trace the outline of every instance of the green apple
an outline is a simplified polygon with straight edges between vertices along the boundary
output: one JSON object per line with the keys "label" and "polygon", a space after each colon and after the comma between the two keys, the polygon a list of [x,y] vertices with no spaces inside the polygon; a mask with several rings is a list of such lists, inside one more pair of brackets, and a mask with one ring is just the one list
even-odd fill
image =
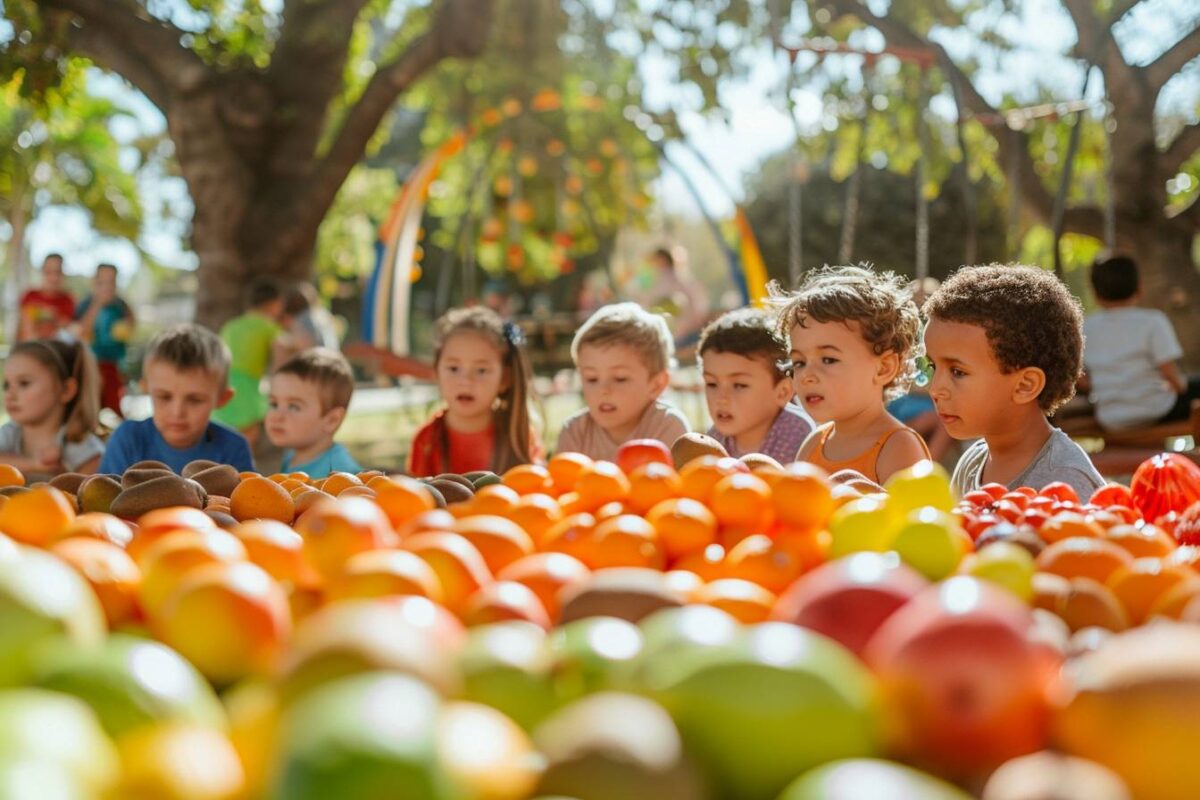
{"label": "green apple", "polygon": [[27,797],[39,800],[90,800],[95,796],[93,792],[85,789],[71,773],[65,771],[56,763],[44,760],[24,759],[20,760],[0,758],[0,798],[7,800],[20,800]]}
{"label": "green apple", "polygon": [[860,798],[919,798],[923,800],[970,800],[971,796],[955,786],[918,770],[891,761],[862,758],[836,761],[813,769],[791,783],[777,800],[848,800]]}
{"label": "green apple", "polygon": [[384,796],[410,800],[460,800],[450,778],[439,763],[436,740],[441,700],[431,687],[410,675],[391,672],[367,672],[331,681],[304,694],[288,709],[282,722],[284,737],[280,747],[280,767],[273,795],[281,800],[373,800]]}
{"label": "green apple", "polygon": [[950,480],[950,476],[940,464],[931,460],[922,460],[907,468],[899,471],[890,476],[884,485],[891,503],[902,513],[916,510],[923,507],[933,507],[946,512],[952,511],[956,503]]}
{"label": "green apple", "polygon": [[[83,702],[73,697],[37,688],[0,690],[0,762],[10,766],[0,771],[8,774],[3,780],[12,781],[20,777],[21,772],[16,765],[42,763],[52,765],[82,788],[94,793],[102,792],[113,784],[118,776],[120,766],[116,749],[106,735],[92,710]],[[43,796],[28,793],[3,796],[21,797]]]}
{"label": "green apple", "polygon": [[701,658],[690,658],[686,652],[673,680],[652,693],[677,722],[688,751],[709,769],[725,796],[748,800],[771,800],[800,772],[835,759],[873,756],[879,747],[878,691],[874,677],[847,649],[828,638],[787,623],[766,623],[747,628],[742,636],[722,648],[722,659],[707,651]]}
{"label": "green apple", "polygon": [[743,633],[742,625],[728,613],[715,607],[700,605],[691,605],[657,611],[639,623],[644,642],[641,652],[630,662],[626,682],[629,686],[652,690],[672,680],[675,671],[709,655],[720,659],[722,649]]}
{"label": "green apple", "polygon": [[1010,542],[1001,541],[990,544],[978,552],[965,559],[960,568],[960,572],[988,581],[1005,589],[1026,603],[1033,599],[1033,577],[1036,570],[1034,558],[1025,548]]}
{"label": "green apple", "polygon": [[471,630],[466,644],[459,655],[459,665],[463,675],[463,699],[491,706],[506,714],[529,732],[556,708],[557,702],[550,674],[550,655],[546,643],[546,632],[538,625],[524,621],[509,621],[479,627]]}
{"label": "green apple", "polygon": [[619,688],[622,676],[627,673],[630,665],[642,649],[643,640],[640,628],[625,620],[613,617],[589,617],[565,624],[551,633],[548,640],[551,673],[554,677],[555,690],[560,704],[572,701],[586,694],[607,689]]}
{"label": "green apple", "polygon": [[830,559],[836,559],[855,552],[868,551],[884,552],[889,548],[899,520],[885,497],[868,496],[853,500],[839,508],[829,520],[829,529],[831,540],[829,554]]}
{"label": "green apple", "polygon": [[470,702],[450,701],[442,709],[436,733],[439,762],[452,781],[467,798],[482,800],[526,800],[537,785],[543,759],[535,750],[528,734],[511,719],[495,709],[485,705]]}
{"label": "green apple", "polygon": [[91,587],[77,571],[50,553],[32,547],[21,547],[16,558],[0,558],[0,687],[25,683],[29,675],[31,659],[40,645],[60,637],[83,646],[93,646],[102,643],[106,633],[106,622],[102,608]]}
{"label": "green apple", "polygon": [[970,546],[970,540],[955,517],[931,506],[910,511],[896,533],[891,545],[903,562],[915,569],[931,581],[939,581],[954,573]]}
{"label": "green apple", "polygon": [[132,729],[154,721],[176,720],[224,729],[227,725],[223,707],[209,684],[191,664],[171,648],[153,641],[118,634],[112,636],[100,647],[84,648],[68,643],[58,643],[41,654],[35,663],[35,682],[42,687],[76,696],[92,707],[107,733],[115,739]]}

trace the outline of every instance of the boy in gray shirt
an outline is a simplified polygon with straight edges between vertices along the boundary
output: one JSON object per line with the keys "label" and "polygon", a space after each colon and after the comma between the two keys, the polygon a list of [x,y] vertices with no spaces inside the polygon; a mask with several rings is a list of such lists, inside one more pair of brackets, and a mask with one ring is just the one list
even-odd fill
{"label": "boy in gray shirt", "polygon": [[930,297],[923,309],[929,320],[925,332],[926,359],[931,372],[929,390],[942,423],[955,439],[981,438],[968,448],[956,467],[951,482],[960,495],[988,483],[1039,488],[1056,481],[1069,483],[1084,502],[1105,482],[1083,450],[1046,419],[1072,396],[1082,368],[1082,312],[1078,302],[1053,274],[1036,267],[993,265],[961,268]]}

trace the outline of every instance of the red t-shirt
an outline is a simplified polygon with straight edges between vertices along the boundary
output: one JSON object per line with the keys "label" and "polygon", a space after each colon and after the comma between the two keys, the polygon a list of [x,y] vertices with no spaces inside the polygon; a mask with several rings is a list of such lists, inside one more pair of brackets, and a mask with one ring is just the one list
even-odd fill
{"label": "red t-shirt", "polygon": [[[455,431],[445,424],[445,411],[440,411],[418,431],[414,438],[408,460],[408,473],[416,477],[426,477],[445,473],[462,474],[478,471],[489,471],[493,469],[494,427],[479,432],[469,433]],[[544,457],[544,450],[531,431],[531,458],[540,462]],[[449,464],[445,464],[440,439],[443,435],[448,438]]]}
{"label": "red t-shirt", "polygon": [[33,331],[34,338],[52,338],[74,319],[75,301],[68,292],[47,292],[40,289],[31,289],[24,294],[20,301],[20,310],[22,317],[32,319],[34,324]]}

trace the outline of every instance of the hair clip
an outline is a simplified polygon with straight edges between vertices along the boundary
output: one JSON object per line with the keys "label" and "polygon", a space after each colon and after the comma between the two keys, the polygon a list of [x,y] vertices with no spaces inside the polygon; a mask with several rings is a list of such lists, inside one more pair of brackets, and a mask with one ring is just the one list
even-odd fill
{"label": "hair clip", "polygon": [[920,388],[924,388],[931,383],[933,372],[933,362],[926,356],[920,356],[915,359],[916,374],[913,381],[914,385]]}
{"label": "hair clip", "polygon": [[519,326],[512,322],[505,322],[502,328],[503,334],[508,343],[513,347],[521,347],[525,342],[525,338],[523,332]]}

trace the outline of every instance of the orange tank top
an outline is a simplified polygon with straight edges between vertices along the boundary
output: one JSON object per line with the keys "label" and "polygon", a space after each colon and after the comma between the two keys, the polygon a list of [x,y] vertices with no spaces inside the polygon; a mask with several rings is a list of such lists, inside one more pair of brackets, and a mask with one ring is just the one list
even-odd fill
{"label": "orange tank top", "polygon": [[910,431],[920,443],[926,458],[932,458],[922,437],[909,427],[895,429],[883,435],[867,450],[849,459],[838,461],[827,458],[824,452],[826,440],[833,430],[833,424],[827,424],[821,432],[816,446],[806,459],[811,463],[822,468],[831,474],[844,470],[855,470],[873,482],[880,483],[877,471],[877,462],[879,455],[887,441],[894,435],[903,431]]}

